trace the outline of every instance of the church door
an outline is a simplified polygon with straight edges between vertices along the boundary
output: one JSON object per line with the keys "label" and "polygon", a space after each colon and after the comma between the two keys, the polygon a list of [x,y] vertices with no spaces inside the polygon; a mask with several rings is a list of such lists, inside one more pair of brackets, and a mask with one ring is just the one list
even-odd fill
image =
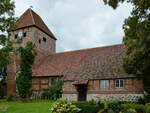
{"label": "church door", "polygon": [[78,97],[78,101],[86,101],[87,89],[87,85],[83,84],[81,85],[77,85]]}

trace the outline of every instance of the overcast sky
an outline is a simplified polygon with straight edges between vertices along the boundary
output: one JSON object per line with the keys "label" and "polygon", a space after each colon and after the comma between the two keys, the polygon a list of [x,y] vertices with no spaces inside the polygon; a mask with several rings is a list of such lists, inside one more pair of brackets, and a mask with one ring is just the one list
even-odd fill
{"label": "overcast sky", "polygon": [[128,17],[130,14],[132,6],[128,4],[122,4],[116,9],[118,10],[113,10],[111,7],[104,5],[103,0],[15,0],[15,4],[16,6],[15,11],[15,15],[18,17],[22,15],[30,6],[33,6],[33,10],[39,15],[54,34],[58,40],[57,39],[57,44],[56,46],[57,52],[75,50],[103,46],[117,44],[122,43],[122,39],[124,34],[122,29],[122,25],[124,21],[124,19]]}

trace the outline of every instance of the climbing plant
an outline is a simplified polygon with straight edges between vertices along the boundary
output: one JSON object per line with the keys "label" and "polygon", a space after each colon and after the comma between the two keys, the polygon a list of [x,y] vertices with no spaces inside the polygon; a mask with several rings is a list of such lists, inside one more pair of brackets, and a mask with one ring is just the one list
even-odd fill
{"label": "climbing plant", "polygon": [[33,65],[36,53],[35,49],[35,45],[31,42],[27,42],[27,45],[25,47],[21,47],[17,48],[17,52],[19,53],[21,59],[20,70],[17,75],[16,79],[16,83],[19,96],[24,99],[26,98],[28,93],[30,92],[32,84],[32,65]]}

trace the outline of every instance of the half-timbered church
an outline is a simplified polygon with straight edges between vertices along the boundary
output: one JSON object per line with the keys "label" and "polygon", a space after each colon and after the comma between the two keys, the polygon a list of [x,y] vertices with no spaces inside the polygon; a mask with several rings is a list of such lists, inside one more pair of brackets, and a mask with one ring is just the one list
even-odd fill
{"label": "half-timbered church", "polygon": [[[32,9],[28,9],[18,20],[16,23],[18,28],[11,32],[10,40],[17,40],[18,38],[22,38],[21,46],[25,46],[28,41],[32,41],[35,44],[38,55],[36,57],[34,64],[32,68],[33,72],[32,79],[32,93],[41,95],[40,94],[42,91],[50,86],[60,77],[63,81],[63,91],[62,98],[66,98],[70,100],[79,100],[77,101],[86,100],[96,99],[107,100],[138,100],[139,97],[143,97],[144,93],[141,80],[136,79],[136,77],[132,75],[125,73],[122,67],[123,58],[125,54],[126,49],[124,45],[120,44],[102,47],[93,48],[73,51],[56,53],[56,43],[57,39],[43,21],[38,14],[35,13]],[[17,96],[16,87],[15,81],[16,74],[19,70],[19,62],[20,62],[19,58],[13,59],[13,53],[12,58],[8,66],[7,71],[7,95]]]}

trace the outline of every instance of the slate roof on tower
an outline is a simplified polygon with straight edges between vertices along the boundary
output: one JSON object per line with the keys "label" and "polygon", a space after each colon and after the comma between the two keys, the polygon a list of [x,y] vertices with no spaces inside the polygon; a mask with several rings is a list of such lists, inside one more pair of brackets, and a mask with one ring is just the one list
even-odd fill
{"label": "slate roof on tower", "polygon": [[51,37],[56,40],[55,36],[53,34],[43,21],[39,15],[34,12],[30,7],[17,21],[16,24],[17,24],[17,28],[15,29],[19,29],[27,27],[34,26],[36,27]]}

